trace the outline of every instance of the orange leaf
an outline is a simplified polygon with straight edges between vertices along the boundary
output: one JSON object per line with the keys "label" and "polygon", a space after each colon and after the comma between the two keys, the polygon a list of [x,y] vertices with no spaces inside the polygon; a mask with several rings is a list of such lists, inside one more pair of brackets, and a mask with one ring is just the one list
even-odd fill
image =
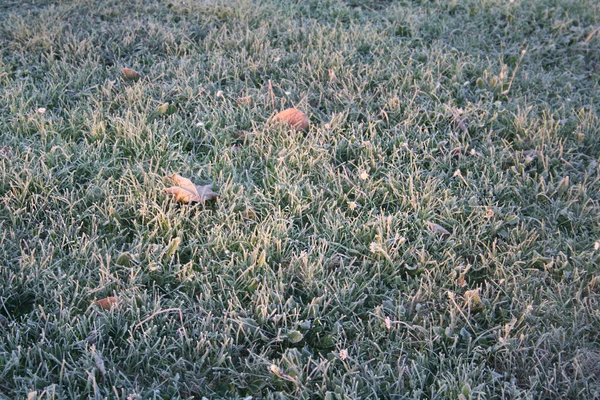
{"label": "orange leaf", "polygon": [[289,108],[280,112],[273,117],[274,120],[286,123],[291,127],[298,130],[305,130],[308,128],[310,121],[306,114],[298,110],[293,108]]}
{"label": "orange leaf", "polygon": [[110,310],[113,306],[117,308],[120,304],[120,300],[116,297],[114,296],[110,296],[112,297],[108,297],[98,300],[94,301],[93,304],[105,310]]}
{"label": "orange leaf", "polygon": [[174,195],[176,201],[182,203],[190,203],[199,202],[204,205],[206,201],[215,199],[219,195],[212,190],[212,184],[201,186],[197,186],[192,183],[192,181],[177,174],[175,174],[169,178],[174,181],[177,186],[170,187],[164,189],[165,193]]}
{"label": "orange leaf", "polygon": [[237,103],[238,105],[251,104],[252,102],[252,98],[248,96],[246,97],[242,97],[237,99]]}

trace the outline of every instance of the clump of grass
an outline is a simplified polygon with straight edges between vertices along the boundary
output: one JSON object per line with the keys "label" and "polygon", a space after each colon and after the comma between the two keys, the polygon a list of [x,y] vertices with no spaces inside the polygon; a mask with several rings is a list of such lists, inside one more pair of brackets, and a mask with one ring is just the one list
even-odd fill
{"label": "clump of grass", "polygon": [[[152,397],[169,398],[231,397],[302,398],[595,398],[600,396],[600,327],[597,316],[600,288],[599,72],[600,8],[594,1],[519,1],[389,2],[385,1],[201,2],[139,0],[134,2],[5,3],[0,14],[0,343],[0,398]],[[176,204],[164,194],[165,177],[177,172],[201,185],[215,183],[220,195],[215,204],[189,207]],[[265,123],[274,113],[292,106],[309,114],[312,127],[304,133]],[[136,82],[120,79],[123,66],[142,74]],[[118,297],[114,307],[98,307],[97,299]]]}

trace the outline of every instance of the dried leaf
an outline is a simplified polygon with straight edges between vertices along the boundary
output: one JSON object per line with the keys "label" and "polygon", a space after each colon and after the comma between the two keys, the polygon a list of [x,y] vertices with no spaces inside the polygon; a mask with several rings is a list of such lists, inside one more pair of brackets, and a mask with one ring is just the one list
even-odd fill
{"label": "dried leaf", "polygon": [[196,186],[188,179],[176,174],[175,174],[169,178],[171,178],[177,186],[164,189],[165,193],[174,195],[176,201],[182,203],[191,203],[198,202],[204,205],[206,201],[215,199],[219,195],[212,190],[212,184],[201,186]]}
{"label": "dried leaf", "polygon": [[122,74],[125,79],[130,80],[138,80],[141,76],[138,72],[132,69],[128,68],[122,68],[121,71]]}
{"label": "dried leaf", "polygon": [[451,234],[450,232],[440,225],[432,222],[427,222],[428,225],[430,230],[434,233],[439,234],[445,236],[450,236]]}
{"label": "dried leaf", "polygon": [[291,127],[298,130],[305,130],[308,128],[310,121],[306,114],[298,110],[293,108],[288,109],[284,110],[274,116],[273,119],[275,121],[283,122],[287,124]]}
{"label": "dried leaf", "polygon": [[237,104],[240,105],[248,105],[252,103],[252,98],[248,96],[244,97],[242,97],[237,99]]}
{"label": "dried leaf", "polygon": [[110,310],[113,306],[117,308],[120,304],[120,300],[116,297],[114,296],[110,296],[112,297],[108,297],[98,300],[94,301],[93,304],[105,310]]}

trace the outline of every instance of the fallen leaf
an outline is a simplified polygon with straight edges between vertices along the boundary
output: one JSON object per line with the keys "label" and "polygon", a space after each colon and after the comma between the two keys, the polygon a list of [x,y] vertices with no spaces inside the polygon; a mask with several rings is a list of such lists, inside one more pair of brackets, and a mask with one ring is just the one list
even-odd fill
{"label": "fallen leaf", "polygon": [[243,105],[248,104],[248,105],[252,103],[252,98],[248,96],[244,97],[242,97],[237,99],[237,104],[239,105]]}
{"label": "fallen leaf", "polygon": [[117,297],[113,296],[109,297],[108,297],[98,300],[94,300],[93,304],[105,310],[110,310],[114,305],[114,307],[118,307],[120,303],[120,301]]}
{"label": "fallen leaf", "polygon": [[430,230],[434,233],[444,235],[442,236],[447,236],[451,235],[451,233],[443,227],[441,225],[431,222],[427,222],[428,225]]}
{"label": "fallen leaf", "polygon": [[176,174],[175,174],[169,178],[174,181],[177,186],[175,186],[164,189],[165,193],[174,195],[177,202],[184,203],[189,203],[198,202],[204,205],[206,201],[215,199],[219,195],[212,190],[213,185],[212,184],[201,186],[196,186],[188,179]]}
{"label": "fallen leaf", "polygon": [[278,121],[286,123],[293,128],[299,130],[305,130],[308,128],[310,121],[306,114],[298,110],[293,108],[289,108],[280,112],[273,117],[273,121]]}
{"label": "fallen leaf", "polygon": [[125,79],[130,80],[138,80],[141,76],[138,72],[132,69],[128,68],[122,68],[121,71],[122,74]]}

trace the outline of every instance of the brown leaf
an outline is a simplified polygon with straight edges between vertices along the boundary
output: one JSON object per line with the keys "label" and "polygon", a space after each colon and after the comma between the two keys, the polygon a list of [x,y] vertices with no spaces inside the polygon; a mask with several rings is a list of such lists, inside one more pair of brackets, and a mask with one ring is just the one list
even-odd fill
{"label": "brown leaf", "polygon": [[248,105],[252,103],[252,98],[248,96],[244,97],[242,97],[237,99],[237,104],[239,105],[243,105],[248,104]]}
{"label": "brown leaf", "polygon": [[98,300],[94,300],[93,304],[105,310],[110,310],[114,305],[114,307],[118,307],[121,303],[119,299],[114,296],[110,296],[112,297],[108,297]]}
{"label": "brown leaf", "polygon": [[432,222],[427,222],[430,230],[434,233],[439,234],[445,236],[450,236],[451,234],[450,232],[440,225]]}
{"label": "brown leaf", "polygon": [[125,79],[130,80],[136,80],[140,79],[141,75],[136,71],[132,69],[128,68],[122,68],[121,71],[122,74]]}
{"label": "brown leaf", "polygon": [[310,121],[306,114],[298,110],[293,108],[288,109],[284,110],[274,116],[273,120],[282,122],[286,123],[291,127],[298,130],[305,130],[308,128]]}
{"label": "brown leaf", "polygon": [[212,190],[212,184],[201,186],[196,186],[188,179],[176,174],[170,177],[175,182],[176,186],[164,189],[165,193],[174,195],[176,201],[182,203],[191,203],[198,202],[203,204],[207,201],[215,199],[219,195]]}

